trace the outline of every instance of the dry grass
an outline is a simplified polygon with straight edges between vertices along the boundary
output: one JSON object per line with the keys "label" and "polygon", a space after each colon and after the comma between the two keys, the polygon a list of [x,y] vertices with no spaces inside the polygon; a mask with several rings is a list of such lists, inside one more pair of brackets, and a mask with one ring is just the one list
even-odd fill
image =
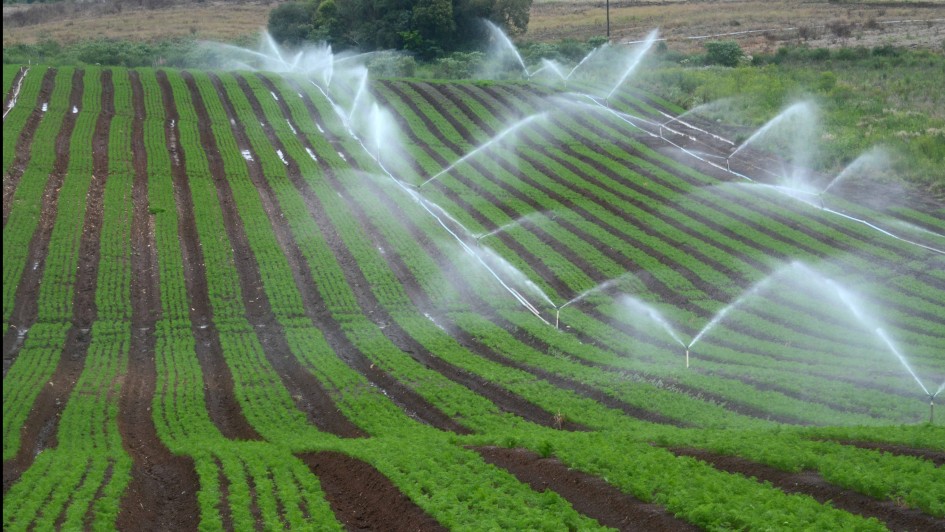
{"label": "dry grass", "polygon": [[[806,42],[812,46],[867,45],[890,43],[905,46],[940,47],[945,39],[945,0],[906,2],[867,0],[833,3],[823,0],[664,0],[660,2],[644,2],[611,0],[611,34],[615,41],[638,40],[656,27],[674,48],[686,51],[701,50],[702,41],[684,38],[772,28],[792,30],[729,36],[738,39],[745,50],[770,52],[787,42]],[[114,9],[124,3],[120,0],[109,0],[99,5],[112,7],[113,13],[93,12],[71,16],[61,16],[40,24],[18,27],[4,23],[3,44],[32,43],[45,39],[66,43],[98,37],[151,41],[180,36],[230,41],[256,33],[267,24],[269,11],[279,2],[234,3],[230,2],[186,3],[159,9],[132,8]],[[565,38],[582,40],[605,33],[606,15],[603,0],[534,0],[528,32],[524,38],[531,41],[555,41]],[[849,37],[837,37],[826,27],[835,21],[852,24],[853,32]],[[4,7],[4,17],[15,11],[34,8],[20,4]],[[900,24],[888,24],[899,20],[920,21]],[[157,2],[170,0],[138,0]]]}
{"label": "dry grass", "polygon": [[[738,40],[749,51],[772,51],[787,41],[799,42],[798,28],[812,29],[817,38],[807,40],[811,46],[858,45],[871,46],[888,42],[904,46],[941,47],[945,33],[945,0],[925,2],[882,2],[861,1],[845,3],[831,3],[826,1],[766,0],[670,0],[658,3],[610,2],[611,38],[616,41],[639,40],[655,27],[673,43],[673,48],[688,51],[701,48],[702,42],[688,37],[770,29],[777,30],[765,35],[761,33],[728,36]],[[606,11],[601,0],[536,0],[533,5],[529,27],[524,39],[536,41],[570,38],[580,40],[606,33]],[[835,20],[853,24],[854,33],[846,39],[836,38],[825,26]],[[908,23],[890,23],[903,20],[919,21]]]}
{"label": "dry grass", "polygon": [[[51,39],[61,43],[71,43],[98,37],[146,41],[153,41],[177,37],[192,37],[201,39],[230,41],[256,33],[266,26],[270,10],[277,4],[273,3],[208,3],[178,5],[160,9],[126,8],[117,13],[105,14],[90,13],[23,27],[9,27],[4,23],[3,46],[20,43],[32,44],[44,39]],[[8,14],[8,7],[4,5],[4,14]]]}

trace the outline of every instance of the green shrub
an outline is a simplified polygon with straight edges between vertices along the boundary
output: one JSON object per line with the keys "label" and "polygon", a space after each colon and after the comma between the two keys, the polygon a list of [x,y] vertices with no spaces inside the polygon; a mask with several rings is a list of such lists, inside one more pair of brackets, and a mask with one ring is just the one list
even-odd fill
{"label": "green shrub", "polygon": [[705,62],[708,64],[713,64],[731,67],[737,66],[744,56],[744,52],[736,41],[714,41],[706,43],[705,47],[707,51]]}

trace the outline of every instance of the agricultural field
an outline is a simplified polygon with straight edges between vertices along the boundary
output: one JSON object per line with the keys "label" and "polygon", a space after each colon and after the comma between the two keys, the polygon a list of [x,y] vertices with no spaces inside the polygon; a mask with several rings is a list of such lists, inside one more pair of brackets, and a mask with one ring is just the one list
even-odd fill
{"label": "agricultural field", "polygon": [[933,405],[945,386],[945,205],[906,193],[864,203],[871,190],[855,177],[875,160],[866,156],[835,176],[804,170],[801,156],[766,149],[762,134],[807,118],[808,106],[794,105],[736,143],[731,131],[625,82],[633,67],[610,83],[579,75],[554,82],[371,79],[364,68],[320,48],[286,63],[277,52],[258,70],[213,71],[4,65],[3,182],[3,529],[95,529],[672,530],[702,529],[931,530],[945,527],[945,428]]}

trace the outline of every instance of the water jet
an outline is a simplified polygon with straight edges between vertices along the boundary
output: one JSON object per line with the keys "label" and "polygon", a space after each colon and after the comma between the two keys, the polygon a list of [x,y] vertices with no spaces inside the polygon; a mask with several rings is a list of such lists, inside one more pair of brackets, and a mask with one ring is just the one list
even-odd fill
{"label": "water jet", "polygon": [[547,111],[530,115],[516,122],[497,134],[490,140],[482,144],[459,159],[447,167],[418,185],[419,189],[428,183],[437,179],[472,157],[500,142],[504,138],[536,119],[543,118],[548,114]]}

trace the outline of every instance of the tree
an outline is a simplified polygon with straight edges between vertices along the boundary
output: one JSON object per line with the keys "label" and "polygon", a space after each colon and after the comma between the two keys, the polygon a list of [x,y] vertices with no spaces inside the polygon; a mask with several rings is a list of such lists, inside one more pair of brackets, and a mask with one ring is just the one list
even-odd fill
{"label": "tree", "polygon": [[315,27],[313,23],[315,8],[314,3],[303,3],[291,2],[280,5],[270,12],[268,24],[268,31],[275,40],[282,43],[293,45],[297,45],[308,39]]}
{"label": "tree", "polygon": [[744,55],[743,51],[736,41],[715,41],[706,43],[705,47],[707,51],[706,62],[709,64],[716,64],[724,66],[733,67],[737,66]]}
{"label": "tree", "polygon": [[444,51],[474,50],[486,35],[480,19],[492,20],[511,35],[521,34],[527,29],[531,0],[343,0],[309,0],[309,2],[283,4],[272,11],[269,22],[269,33],[279,42],[298,45],[304,40],[324,40],[340,48],[350,47],[365,51],[381,49],[406,49],[429,57]]}

